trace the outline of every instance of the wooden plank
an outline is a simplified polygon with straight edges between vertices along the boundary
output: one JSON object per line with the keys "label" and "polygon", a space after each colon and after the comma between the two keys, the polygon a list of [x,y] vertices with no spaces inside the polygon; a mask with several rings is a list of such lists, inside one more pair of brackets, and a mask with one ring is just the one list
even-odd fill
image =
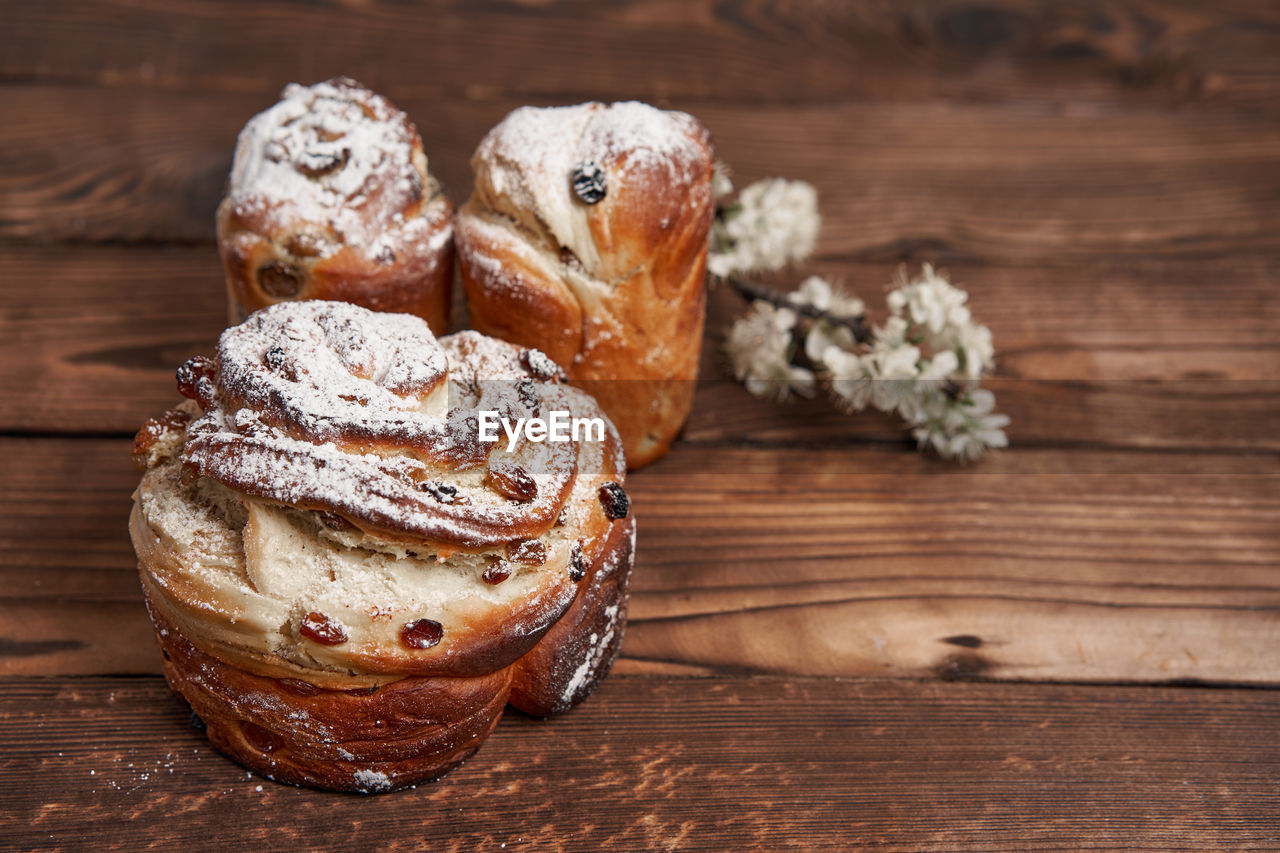
{"label": "wooden plank", "polygon": [[159,679],[0,679],[0,794],[5,800],[6,841],[17,849],[74,849],[93,837],[96,849],[308,849],[703,850],[856,849],[875,847],[918,850],[1271,849],[1280,839],[1280,751],[1274,733],[1280,722],[1280,694],[1270,691],[935,684],[783,679],[643,679],[614,677],[574,713],[549,722],[508,714],[478,754],[442,781],[395,794],[361,798],[286,787],[249,774],[211,750]]}
{"label": "wooden plank", "polygon": [[[953,276],[969,289],[974,313],[993,329],[1000,361],[997,389],[1001,408],[1013,416],[1012,440],[1022,444],[1253,450],[1278,448],[1273,422],[1280,404],[1280,269],[1268,256],[1250,255],[1224,259],[1106,263],[1035,269],[952,263]],[[8,287],[0,313],[0,430],[132,433],[144,420],[176,402],[173,372],[189,355],[211,352],[225,320],[223,283],[217,256],[210,248],[12,248],[0,249],[0,278]],[[694,442],[821,443],[833,446],[853,441],[903,441],[897,422],[870,412],[850,419],[819,400],[781,407],[753,398],[726,379],[725,360],[719,348],[726,327],[745,305],[724,287],[712,294],[698,401],[684,437]],[[893,275],[894,265],[827,262],[812,267],[867,297],[873,322],[885,312],[876,299]]]}
{"label": "wooden plank", "polygon": [[[727,4],[704,0],[631,0],[625,3],[477,4],[468,0],[422,4],[365,1],[356,5],[302,4],[271,0],[234,9],[207,2],[57,0],[39,4],[7,4],[0,15],[0,74],[12,80],[68,82],[121,87],[274,92],[284,80],[350,74],[400,95],[454,95],[459,68],[465,70],[465,95],[480,98],[504,93],[534,100],[559,97],[722,98],[761,101],[948,98],[985,100],[1043,98],[1083,101],[1201,103],[1270,108],[1280,87],[1276,8],[1267,2],[1175,3],[1109,0],[1084,7],[1026,0],[816,3],[796,0],[766,4]],[[413,57],[413,62],[383,62],[382,57]]]}
{"label": "wooden plank", "polygon": [[[694,111],[715,134],[719,152],[744,181],[777,174],[811,181],[821,189],[824,224],[819,247],[826,256],[893,261],[922,250],[956,258],[980,258],[990,262],[1073,263],[1100,255],[1194,255],[1280,249],[1280,122],[1268,114],[1137,108],[1126,110],[1058,109],[1041,103],[961,104],[942,102],[770,106],[679,100],[673,104]],[[210,242],[236,134],[248,117],[269,105],[273,97],[255,93],[112,89],[22,85],[0,88],[0,149],[0,239],[30,241]],[[421,128],[430,160],[456,202],[470,193],[469,157],[482,135],[521,100],[472,101],[410,97],[399,99]]]}
{"label": "wooden plank", "polygon": [[[853,450],[735,449],[686,444],[627,482],[641,526],[623,673],[747,671],[818,675],[1102,681],[1200,681],[1280,684],[1280,572],[1280,461],[1275,456],[1128,454],[1046,451],[1011,451],[972,469],[956,469],[915,454],[872,445]],[[159,667],[141,603],[126,526],[130,492],[136,481],[123,440],[0,439],[0,617],[0,674],[151,673]]]}

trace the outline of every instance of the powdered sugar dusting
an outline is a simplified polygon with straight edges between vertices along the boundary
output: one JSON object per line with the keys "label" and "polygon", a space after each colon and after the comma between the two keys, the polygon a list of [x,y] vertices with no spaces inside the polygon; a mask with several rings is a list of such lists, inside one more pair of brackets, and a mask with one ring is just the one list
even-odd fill
{"label": "powdered sugar dusting", "polygon": [[309,86],[290,84],[284,91],[280,102],[251,119],[239,135],[230,181],[230,198],[237,208],[264,212],[279,222],[301,219],[328,226],[340,243],[373,245],[389,227],[403,225],[405,214],[422,199],[428,181],[419,135],[405,115],[383,98],[345,77]]}
{"label": "powdered sugar dusting", "polygon": [[605,103],[592,102],[574,106],[545,108],[523,107],[512,112],[483,139],[472,162],[488,166],[485,176],[494,193],[509,198],[515,206],[529,210],[550,230],[559,244],[573,250],[589,272],[597,267],[597,251],[586,223],[586,207],[574,196],[570,178],[577,164],[586,161],[609,165],[615,172],[609,176],[610,187],[624,180],[627,172],[640,166],[663,169],[669,182],[688,182],[694,173],[687,166],[706,157],[693,130],[697,121],[684,113],[664,111],[639,102]]}
{"label": "powdered sugar dusting", "polygon": [[[379,533],[404,534],[434,542],[481,546],[539,533],[554,524],[577,474],[578,442],[521,444],[511,452],[478,442],[477,409],[493,410],[513,420],[530,416],[540,407],[573,411],[581,406],[578,394],[524,366],[518,347],[473,333],[458,334],[440,345],[420,318],[374,312],[342,302],[283,302],[256,313],[245,323],[224,332],[219,344],[216,381],[201,385],[204,415],[190,426],[182,457],[189,469],[242,493],[301,508],[338,512]],[[482,475],[492,457],[506,466],[521,466],[537,485],[535,498],[517,502],[487,486]],[[479,468],[477,475],[460,477],[457,473]],[[451,483],[447,496],[436,484]]]}
{"label": "powdered sugar dusting", "polygon": [[392,787],[391,781],[385,773],[378,771],[366,769],[356,770],[353,776],[354,787],[359,791],[365,793],[373,793],[387,791]]}

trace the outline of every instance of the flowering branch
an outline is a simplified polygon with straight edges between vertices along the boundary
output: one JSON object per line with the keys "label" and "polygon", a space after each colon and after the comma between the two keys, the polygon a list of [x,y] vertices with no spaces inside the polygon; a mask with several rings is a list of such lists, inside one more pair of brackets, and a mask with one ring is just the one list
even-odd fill
{"label": "flowering branch", "polygon": [[[903,417],[919,447],[962,462],[977,460],[990,449],[1007,446],[1008,417],[994,412],[994,394],[979,387],[979,378],[995,364],[990,330],[974,322],[966,305],[968,295],[925,263],[921,275],[910,277],[901,269],[887,300],[889,316],[881,327],[867,327],[864,304],[816,275],[806,279],[795,292],[785,294],[740,277],[746,273],[776,271],[806,258],[814,248],[819,222],[815,190],[807,184],[771,178],[746,187],[735,202],[718,205],[708,269],[751,303],[749,312],[731,326],[725,344],[736,377],[754,395],[782,400],[793,394],[810,398],[823,388],[836,406],[851,413],[871,407]],[[733,191],[725,169],[716,170],[717,199],[726,198]]]}
{"label": "flowering branch", "polygon": [[865,322],[865,316],[842,317],[836,316],[811,304],[792,299],[789,295],[758,283],[745,280],[732,276],[722,279],[728,284],[741,296],[749,301],[763,301],[778,307],[787,308],[806,318],[817,321],[847,328],[857,342],[866,342],[872,335]]}

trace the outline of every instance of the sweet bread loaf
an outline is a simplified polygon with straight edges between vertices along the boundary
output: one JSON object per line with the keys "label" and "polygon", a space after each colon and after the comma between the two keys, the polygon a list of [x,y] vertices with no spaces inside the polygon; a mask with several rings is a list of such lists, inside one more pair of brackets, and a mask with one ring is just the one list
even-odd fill
{"label": "sweet bread loaf", "polygon": [[[193,358],[179,370],[179,389],[189,400],[139,431],[134,456],[144,470],[129,524],[169,683],[205,722],[211,742],[244,765],[277,780],[340,790],[389,790],[439,776],[478,748],[508,702],[533,715],[558,714],[586,696],[613,663],[624,625],[635,529],[623,487],[624,465],[619,436],[588,395],[559,381],[557,368],[544,355],[468,331],[438,340],[414,316],[371,312],[346,303],[311,301],[272,305],[222,334],[215,359]],[[511,422],[563,412],[601,427],[566,433],[567,441],[538,441],[532,430],[490,444],[477,425],[491,412]]]}
{"label": "sweet bread loaf", "polygon": [[459,212],[455,242],[472,324],[479,331],[544,351],[567,370],[570,379],[595,397],[620,430],[630,468],[638,467],[663,455],[685,421],[692,403],[704,320],[707,243],[714,212],[711,184],[714,158],[709,133],[691,116],[632,102],[611,104],[589,103],[571,107],[517,109],[488,133],[473,156],[475,192]]}
{"label": "sweet bread loaf", "polygon": [[324,299],[348,301],[374,310],[411,313],[423,318],[438,335],[447,331],[453,274],[452,208],[429,171],[419,134],[406,115],[381,96],[345,77],[309,86],[289,85],[278,103],[251,119],[239,135],[227,194],[217,210],[218,242],[226,273],[231,323],[240,322],[251,311],[285,300]]}

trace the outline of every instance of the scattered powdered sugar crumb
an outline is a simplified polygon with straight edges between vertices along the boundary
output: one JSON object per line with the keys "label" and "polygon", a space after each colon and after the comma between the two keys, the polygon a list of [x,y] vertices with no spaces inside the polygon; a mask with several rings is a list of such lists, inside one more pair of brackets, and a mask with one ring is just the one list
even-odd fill
{"label": "scattered powdered sugar crumb", "polygon": [[362,792],[367,793],[387,791],[391,788],[391,779],[383,772],[365,769],[356,771],[352,776],[357,789]]}

